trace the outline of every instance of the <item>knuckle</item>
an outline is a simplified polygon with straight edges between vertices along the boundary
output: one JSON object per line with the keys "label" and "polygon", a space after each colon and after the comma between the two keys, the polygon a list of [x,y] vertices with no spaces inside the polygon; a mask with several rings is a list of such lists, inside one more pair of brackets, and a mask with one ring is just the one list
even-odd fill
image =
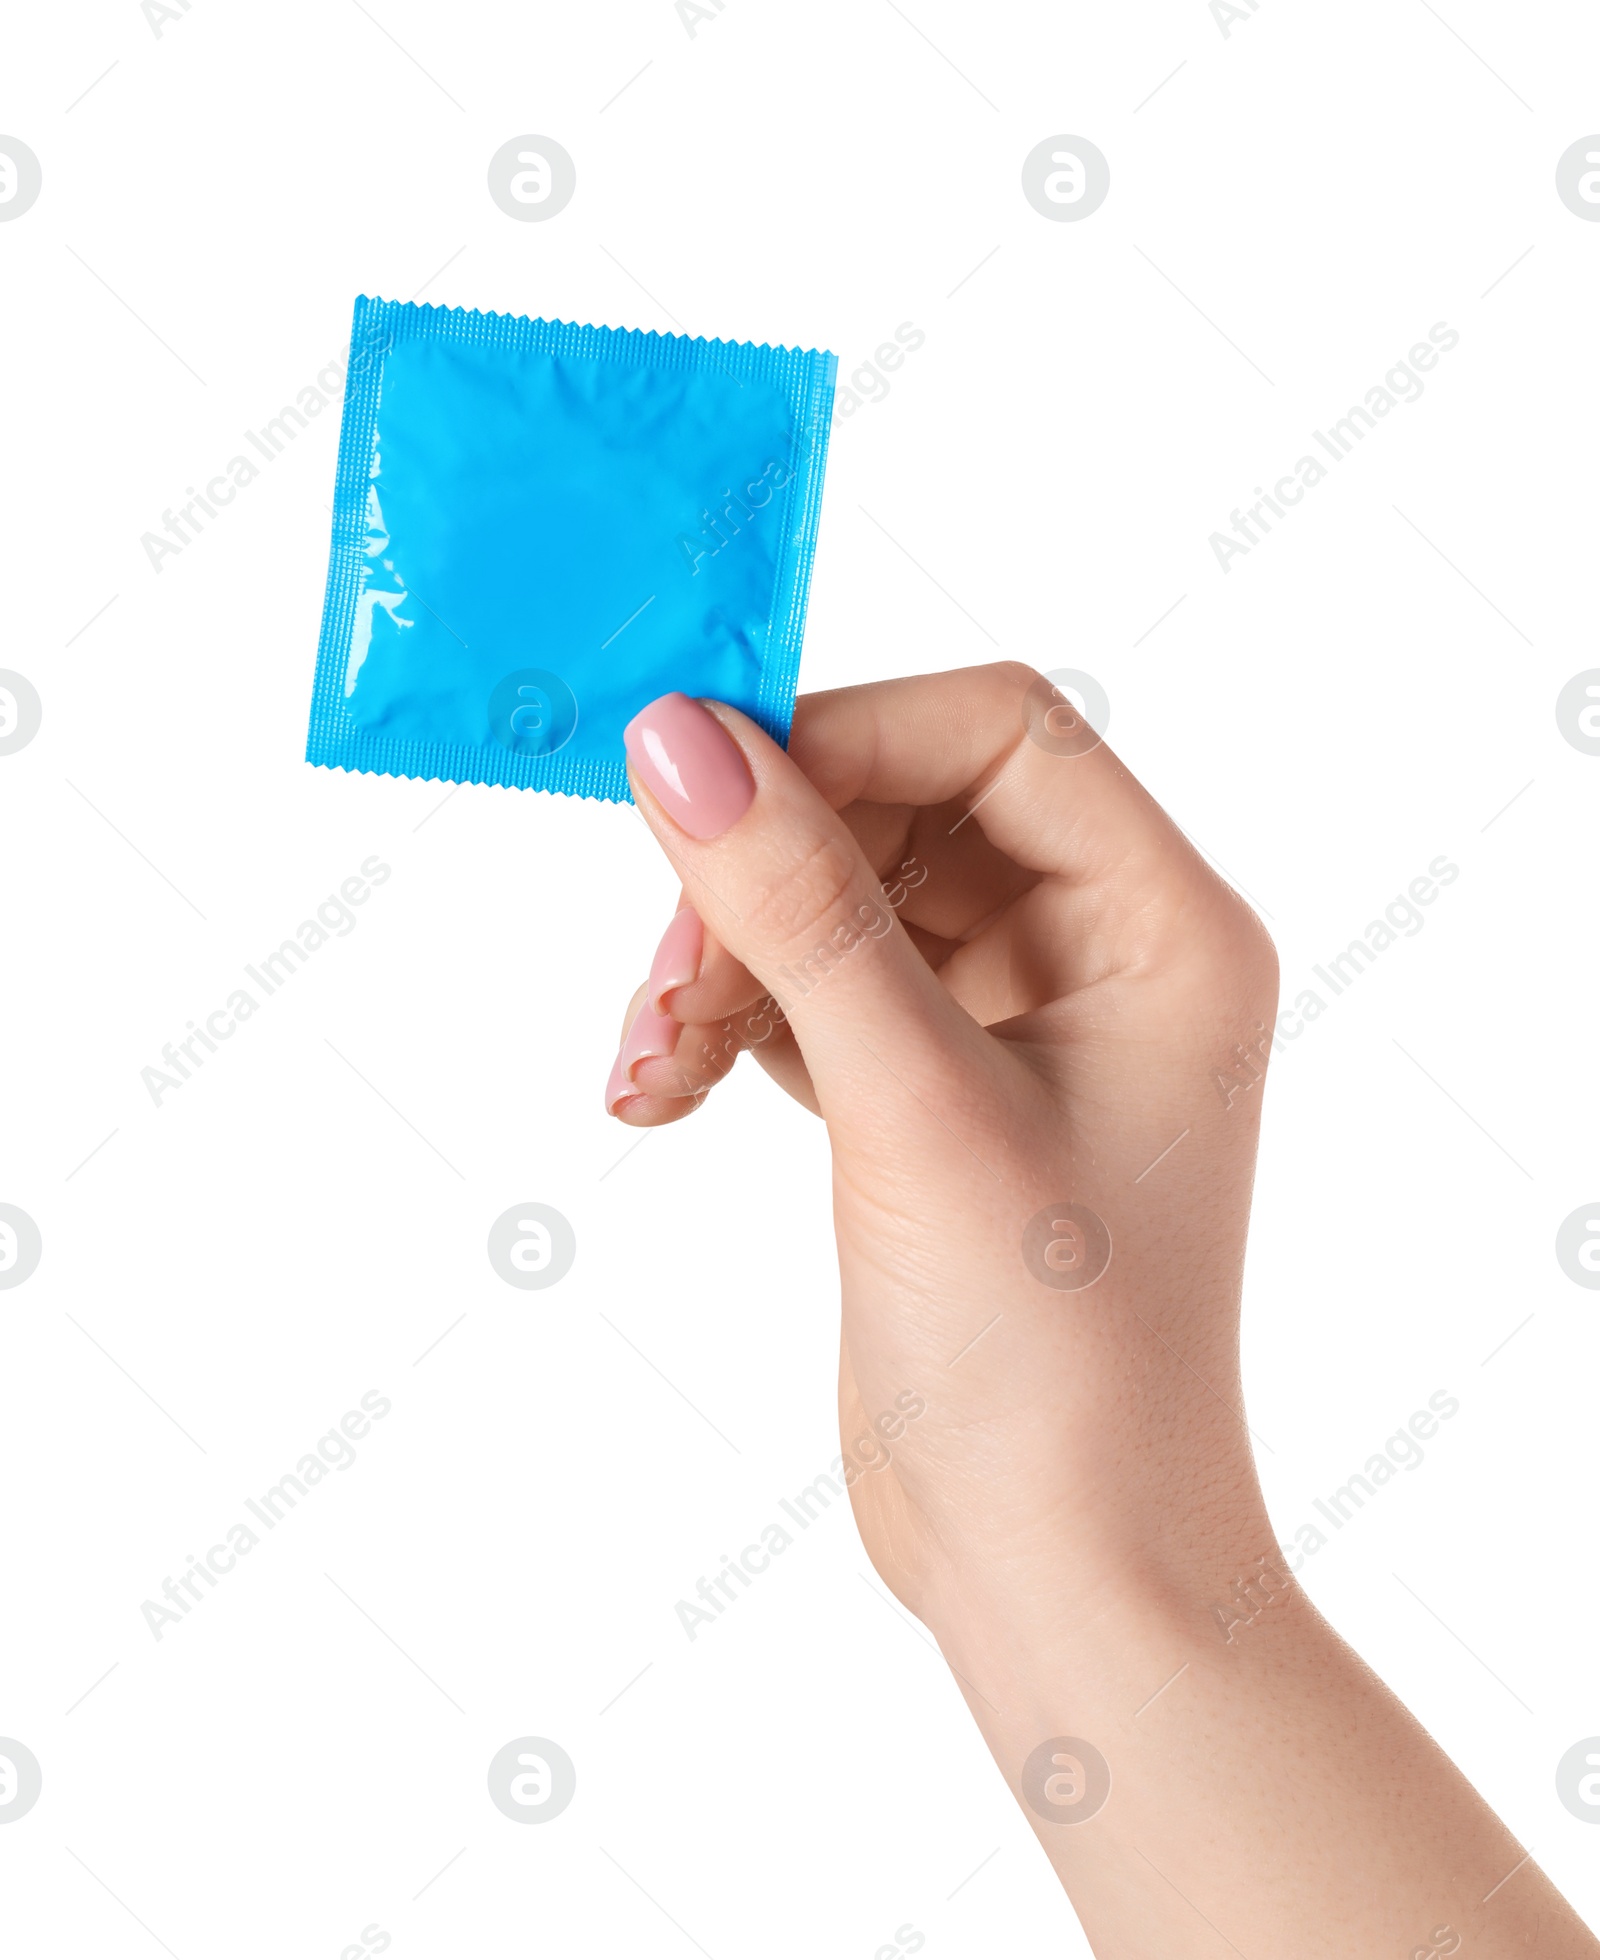
{"label": "knuckle", "polygon": [[808,952],[825,944],[865,901],[867,883],[856,849],[840,835],[829,834],[819,837],[768,885],[747,916],[747,923],[760,942],[780,953],[796,949]]}
{"label": "knuckle", "polygon": [[1256,987],[1268,984],[1276,992],[1279,970],[1277,949],[1271,934],[1254,908],[1241,897],[1235,897],[1230,907],[1226,927],[1226,939],[1231,959],[1243,982]]}
{"label": "knuckle", "polygon": [[1044,678],[1039,671],[1024,661],[1007,659],[991,663],[981,671],[989,678],[997,693],[1002,693],[1008,698],[1025,695]]}
{"label": "knuckle", "polygon": [[1251,905],[1230,890],[1217,904],[1208,907],[1204,926],[1197,934],[1191,951],[1204,976],[1205,991],[1214,998],[1232,1001],[1254,1013],[1270,1011],[1277,1001],[1279,984],[1279,960],[1271,935]]}

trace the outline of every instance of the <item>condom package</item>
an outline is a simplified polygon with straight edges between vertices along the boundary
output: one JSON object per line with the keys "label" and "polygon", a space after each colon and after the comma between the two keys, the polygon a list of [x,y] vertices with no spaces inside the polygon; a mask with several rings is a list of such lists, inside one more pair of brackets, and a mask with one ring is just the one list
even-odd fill
{"label": "condom package", "polygon": [[307,747],[309,763],[399,776],[536,788],[629,801],[622,731],[636,711],[669,690],[735,704],[783,743],[791,722],[837,368],[833,355],[360,298],[356,304],[334,500],[330,562]]}

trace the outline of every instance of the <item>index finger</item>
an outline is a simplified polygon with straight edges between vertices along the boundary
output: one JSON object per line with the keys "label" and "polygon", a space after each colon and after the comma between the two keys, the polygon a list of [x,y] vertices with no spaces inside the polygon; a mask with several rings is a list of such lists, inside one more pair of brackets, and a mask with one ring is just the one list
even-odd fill
{"label": "index finger", "polygon": [[997,848],[1027,869],[1087,883],[1130,859],[1200,862],[1178,828],[1107,745],[1049,681],[1022,663],[1004,662],[946,673],[889,680],[804,696],[798,703],[788,752],[836,810],[857,801],[929,807],[967,797],[974,821]]}

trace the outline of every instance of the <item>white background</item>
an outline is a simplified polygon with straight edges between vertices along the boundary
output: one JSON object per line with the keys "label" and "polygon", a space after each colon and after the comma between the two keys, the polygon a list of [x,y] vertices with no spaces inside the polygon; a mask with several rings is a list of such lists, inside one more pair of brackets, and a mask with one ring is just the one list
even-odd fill
{"label": "white background", "polygon": [[[1556,1265],[1558,1224],[1598,1196],[1594,817],[1600,764],[1561,739],[1556,694],[1595,654],[1595,295],[1600,236],[1556,197],[1556,158],[1599,125],[1600,22],[1579,6],[1268,1],[1225,37],[1204,0],[1046,9],[732,0],[692,37],[668,0],[563,7],[199,1],[157,36],[133,0],[10,9],[0,30],[0,125],[43,159],[41,200],[0,234],[5,289],[4,656],[43,696],[43,733],[0,765],[8,956],[1,1196],[39,1221],[44,1261],[0,1306],[6,1528],[0,1726],[42,1761],[43,1799],[0,1838],[10,1946],[43,1955],[336,1956],[377,1924],[396,1958],[485,1952],[870,1956],[914,1925],[932,1957],[1088,1950],[935,1652],[872,1578],[846,1515],[821,1521],[692,1645],[673,1608],[833,1458],[836,1296],[821,1131],[745,1069],[690,1125],[633,1142],[599,1107],[620,1020],[676,889],[629,809],[310,770],[300,761],[325,572],[336,408],[157,574],[139,542],[342,348],[355,293],[832,348],[846,377],[906,320],[928,336],[881,399],[835,432],[806,650],[809,687],[1009,657],[1092,671],[1111,696],[1113,744],[1269,918],[1292,996],[1442,853],[1460,878],[1275,1066],[1246,1299],[1247,1390],[1275,1518],[1286,1537],[1439,1389],[1461,1412],[1300,1575],[1318,1601],[1453,1754],[1584,1913],[1600,1919],[1600,1836],[1557,1802],[1556,1760],[1600,1725],[1592,1519],[1600,1302]],[[139,1074],[374,852],[392,879],[191,1083],[153,1107]],[[1207,541],[1441,320],[1461,344],[1282,527],[1224,575]],[[393,1409],[335,1474],[158,1644],[140,1606],[374,1388]],[[577,1801],[549,1826],[519,1829],[487,1801],[489,1757],[526,1734],[557,1739],[578,1765]],[[489,155],[529,131],[556,137],[577,159],[578,196],[553,222],[515,224],[486,194]],[[1020,194],[1022,157],[1056,133],[1086,135],[1111,159],[1111,196],[1083,223],[1047,223]],[[484,1256],[490,1222],[533,1199],[573,1220],[578,1264],[551,1292],[513,1292]]]}

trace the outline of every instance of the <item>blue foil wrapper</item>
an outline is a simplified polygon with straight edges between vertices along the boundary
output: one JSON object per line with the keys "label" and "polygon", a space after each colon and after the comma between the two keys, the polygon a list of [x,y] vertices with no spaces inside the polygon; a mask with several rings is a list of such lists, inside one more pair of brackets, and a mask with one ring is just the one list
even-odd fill
{"label": "blue foil wrapper", "polygon": [[534,788],[627,801],[623,726],[647,702],[671,690],[737,705],[782,743],[791,724],[837,366],[833,355],[360,298],[356,303],[334,499],[329,570],[307,745],[309,763],[400,776]]}

